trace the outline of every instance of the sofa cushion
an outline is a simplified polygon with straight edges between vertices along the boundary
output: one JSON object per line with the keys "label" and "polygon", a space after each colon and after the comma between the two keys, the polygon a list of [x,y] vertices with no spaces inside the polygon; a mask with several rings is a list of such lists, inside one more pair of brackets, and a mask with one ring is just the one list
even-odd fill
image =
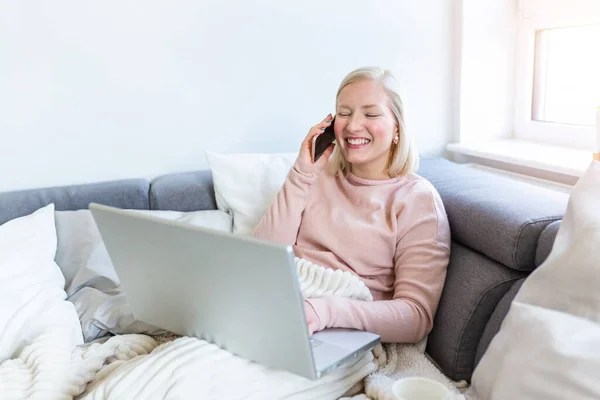
{"label": "sofa cushion", "polygon": [[428,338],[427,351],[440,366],[445,374],[455,380],[470,380],[474,365],[478,344],[488,322],[498,303],[515,281],[523,277],[525,273],[510,269],[497,262],[458,243],[452,242],[451,256],[444,288],[436,315],[433,329]]}
{"label": "sofa cushion", "polygon": [[0,193],[0,224],[17,217],[26,215],[53,202],[57,211],[87,209],[91,202],[99,203],[120,208],[139,209],[149,209],[148,198],[149,182],[141,179],[124,180],[78,185],[37,189]]}
{"label": "sofa cushion", "polygon": [[538,240],[536,252],[536,256],[535,261],[536,267],[541,265],[547,258],[551,251],[557,234],[561,224],[561,221],[555,221],[546,227],[542,232]]}
{"label": "sofa cushion", "polygon": [[202,171],[187,172],[164,175],[157,177],[151,181],[149,198],[150,204],[150,208],[154,210],[163,210],[180,211],[184,212],[202,210],[211,210],[216,209],[215,195],[212,175],[211,171],[206,170]]}
{"label": "sofa cushion", "polygon": [[569,195],[502,176],[465,164],[458,164],[442,158],[422,158],[419,173],[431,182],[438,191],[443,201],[448,215],[453,239],[484,254],[493,259],[513,269],[529,272],[535,268],[536,246],[541,233],[550,223],[563,218]]}

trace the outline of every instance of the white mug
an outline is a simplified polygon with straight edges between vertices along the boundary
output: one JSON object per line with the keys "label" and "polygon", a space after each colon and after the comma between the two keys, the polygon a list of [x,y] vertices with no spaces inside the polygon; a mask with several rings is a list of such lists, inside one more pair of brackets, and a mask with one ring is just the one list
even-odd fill
{"label": "white mug", "polygon": [[392,393],[394,400],[448,400],[452,399],[453,395],[451,391],[439,382],[430,379],[418,377],[409,377],[407,378],[402,378],[395,382],[392,387]]}

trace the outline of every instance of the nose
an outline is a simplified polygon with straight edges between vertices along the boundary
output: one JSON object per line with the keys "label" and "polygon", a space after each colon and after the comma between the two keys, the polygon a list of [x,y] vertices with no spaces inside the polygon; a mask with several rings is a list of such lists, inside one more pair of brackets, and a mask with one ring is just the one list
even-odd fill
{"label": "nose", "polygon": [[355,114],[353,115],[352,115],[348,121],[346,128],[348,132],[352,133],[356,133],[361,131],[363,126],[362,119],[361,117]]}

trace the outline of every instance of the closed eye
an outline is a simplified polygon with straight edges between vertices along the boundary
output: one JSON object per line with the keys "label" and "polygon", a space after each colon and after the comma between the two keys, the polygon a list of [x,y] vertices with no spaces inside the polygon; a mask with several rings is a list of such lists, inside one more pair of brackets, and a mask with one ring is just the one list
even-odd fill
{"label": "closed eye", "polygon": [[379,116],[379,114],[366,114],[366,116],[370,118],[374,118]]}

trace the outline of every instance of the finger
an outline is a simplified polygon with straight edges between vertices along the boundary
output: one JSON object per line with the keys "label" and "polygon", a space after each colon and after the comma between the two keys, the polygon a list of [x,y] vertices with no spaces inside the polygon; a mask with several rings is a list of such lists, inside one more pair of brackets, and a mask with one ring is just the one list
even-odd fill
{"label": "finger", "polygon": [[318,126],[320,125],[315,125],[314,127],[310,129],[304,141],[308,143],[312,143],[310,142],[317,136],[323,133],[328,125],[324,125],[323,127]]}
{"label": "finger", "polygon": [[319,128],[323,129],[331,125],[332,121],[330,119],[329,121],[325,121],[318,123],[320,124],[315,125],[315,128]]}
{"label": "finger", "polygon": [[317,125],[310,129],[308,136],[306,137],[309,139],[315,138],[313,137],[319,135],[323,133],[328,125],[320,126],[321,125]]}
{"label": "finger", "polygon": [[305,139],[305,141],[310,141],[314,136],[324,132],[326,125],[321,126],[321,124],[317,124],[310,129]]}
{"label": "finger", "polygon": [[309,133],[309,134],[311,137],[311,138],[317,135],[324,133],[325,129],[331,125],[331,122],[324,122],[314,126]]}
{"label": "finger", "polygon": [[326,128],[331,125],[333,118],[332,114],[330,113],[323,121],[318,124],[317,124],[310,129],[304,141],[306,142],[310,142],[313,138],[319,134],[323,133],[325,129]]}
{"label": "finger", "polygon": [[333,120],[333,116],[331,113],[329,114],[324,118],[323,122],[331,122],[332,118]]}
{"label": "finger", "polygon": [[318,129],[323,130],[327,127],[331,125],[333,119],[332,114],[329,114],[324,120],[314,126],[313,128],[317,128]]}

